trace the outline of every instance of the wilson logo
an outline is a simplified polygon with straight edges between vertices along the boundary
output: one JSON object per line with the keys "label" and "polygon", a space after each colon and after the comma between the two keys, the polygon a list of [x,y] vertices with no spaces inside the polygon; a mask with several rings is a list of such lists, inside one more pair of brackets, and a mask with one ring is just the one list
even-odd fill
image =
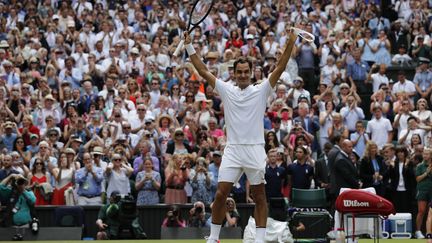
{"label": "wilson logo", "polygon": [[356,200],[343,200],[343,203],[345,207],[369,207],[369,202],[360,202]]}

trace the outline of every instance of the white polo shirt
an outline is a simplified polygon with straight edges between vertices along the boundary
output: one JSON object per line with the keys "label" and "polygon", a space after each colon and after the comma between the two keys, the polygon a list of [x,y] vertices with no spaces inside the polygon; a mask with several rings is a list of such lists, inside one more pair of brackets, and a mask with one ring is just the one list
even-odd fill
{"label": "white polo shirt", "polygon": [[383,75],[377,72],[377,73],[372,74],[371,77],[373,81],[373,91],[374,93],[378,91],[379,90],[379,86],[383,83],[387,84],[387,85],[389,84],[389,80],[387,76],[385,74]]}
{"label": "white polo shirt", "polygon": [[266,107],[267,98],[272,94],[273,90],[268,80],[268,79],[257,85],[250,85],[246,88],[242,90],[238,86],[234,86],[219,79],[216,79],[215,86],[216,91],[220,96],[223,102],[224,106],[225,119],[227,131],[227,144],[264,144],[264,127],[263,120]]}
{"label": "white polo shirt", "polygon": [[376,142],[377,145],[379,149],[383,149],[382,148],[387,142],[388,136],[388,132],[391,132],[393,129],[389,119],[382,117],[378,120],[374,118],[370,121],[368,123],[366,131],[369,134],[371,134],[371,139]]}

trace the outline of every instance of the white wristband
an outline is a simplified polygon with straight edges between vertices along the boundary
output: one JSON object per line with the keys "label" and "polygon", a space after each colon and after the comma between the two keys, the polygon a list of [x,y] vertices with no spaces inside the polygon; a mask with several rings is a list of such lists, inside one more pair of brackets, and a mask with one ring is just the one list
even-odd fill
{"label": "white wristband", "polygon": [[195,49],[191,43],[187,45],[186,46],[185,48],[189,56],[190,56],[196,53]]}

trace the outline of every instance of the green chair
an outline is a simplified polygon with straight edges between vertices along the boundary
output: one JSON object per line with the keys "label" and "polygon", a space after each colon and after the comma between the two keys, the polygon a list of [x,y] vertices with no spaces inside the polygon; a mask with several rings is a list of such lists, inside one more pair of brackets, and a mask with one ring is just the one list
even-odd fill
{"label": "green chair", "polygon": [[290,206],[294,207],[303,208],[326,208],[327,206],[327,201],[326,196],[325,189],[299,189],[293,188],[292,191],[292,200],[290,204]]}

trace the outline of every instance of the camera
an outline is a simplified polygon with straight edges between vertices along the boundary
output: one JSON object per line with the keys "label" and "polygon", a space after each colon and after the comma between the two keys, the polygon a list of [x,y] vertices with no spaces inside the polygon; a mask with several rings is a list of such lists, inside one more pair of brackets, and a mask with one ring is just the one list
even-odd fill
{"label": "camera", "polygon": [[18,186],[21,186],[25,184],[26,183],[26,179],[22,177],[15,178],[17,177],[12,177],[11,182],[12,187],[15,188]]}
{"label": "camera", "polygon": [[202,213],[203,212],[203,208],[201,207],[196,207],[195,210],[195,214],[198,215]]}

